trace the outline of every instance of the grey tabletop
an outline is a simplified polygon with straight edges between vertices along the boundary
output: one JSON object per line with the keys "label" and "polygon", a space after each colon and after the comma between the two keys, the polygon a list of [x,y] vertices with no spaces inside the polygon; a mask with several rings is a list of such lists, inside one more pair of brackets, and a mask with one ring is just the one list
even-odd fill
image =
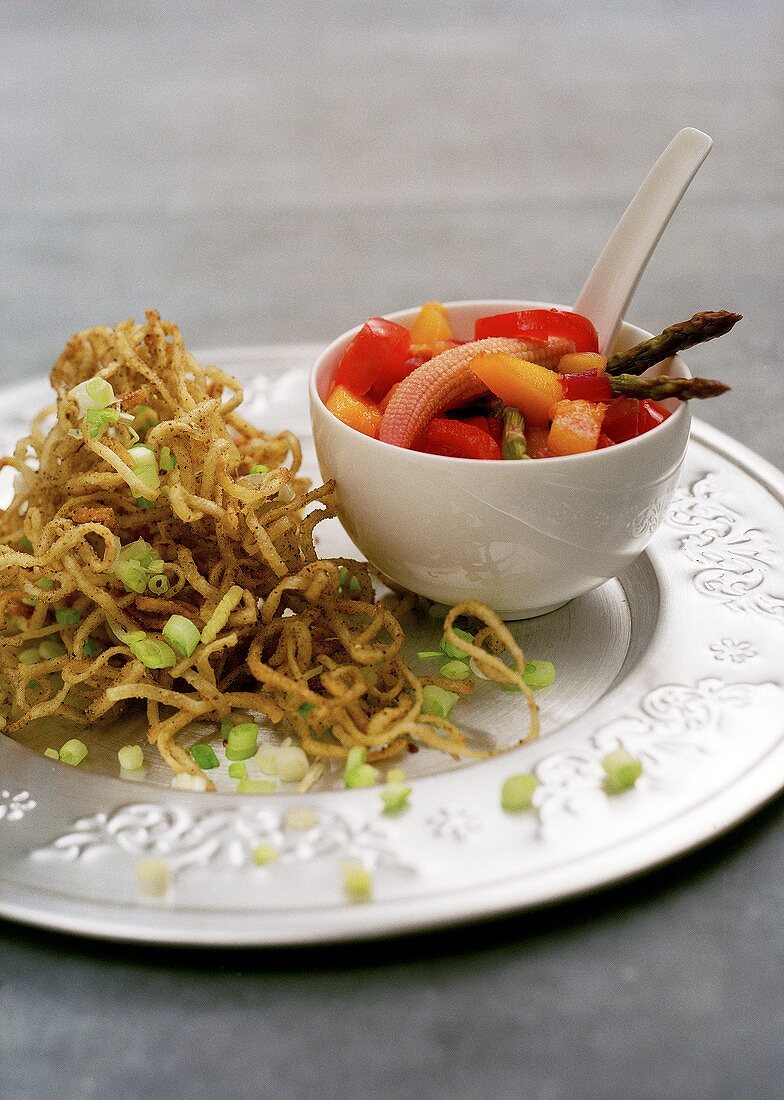
{"label": "grey tabletop", "polygon": [[[691,352],[692,367],[731,382],[733,393],[699,409],[700,415],[782,466],[781,314],[784,140],[781,13],[776,0],[651,3],[622,0],[493,2],[297,3],[8,3],[0,6],[2,112],[0,116],[0,385],[45,372],[72,331],[155,309],[179,323],[192,347],[326,340],[362,318],[434,298],[529,297],[569,303],[645,171],[680,126],[695,125],[715,137],[714,150],[670,225],[632,302],[629,319],[652,331],[703,308],[739,310],[745,317],[731,337]],[[341,1097],[662,1098],[779,1097],[783,1094],[784,806],[780,799],[719,843],[639,881],[545,912],[420,937],[318,951],[210,953],[107,946],[0,924],[0,1094],[11,1097]]]}

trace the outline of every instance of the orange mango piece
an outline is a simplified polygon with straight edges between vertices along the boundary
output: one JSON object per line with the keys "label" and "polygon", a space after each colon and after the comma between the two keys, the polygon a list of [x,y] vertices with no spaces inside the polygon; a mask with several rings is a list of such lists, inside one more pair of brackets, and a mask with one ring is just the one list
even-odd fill
{"label": "orange mango piece", "polygon": [[376,438],[381,420],[381,410],[372,402],[355,395],[342,385],[337,385],[326,402],[327,408],[340,420],[348,426],[362,433]]}
{"label": "orange mango piece", "polygon": [[565,400],[557,403],[554,410],[552,423],[547,440],[547,448],[552,455],[560,456],[581,453],[597,449],[607,405],[581,400]]}
{"label": "orange mango piece", "polygon": [[595,352],[573,352],[562,356],[557,367],[558,372],[562,374],[575,374],[596,371],[598,376],[605,372],[607,358]]}
{"label": "orange mango piece", "polygon": [[412,354],[422,354],[423,350],[435,355],[448,346],[454,338],[444,306],[437,302],[426,302],[421,309],[415,320],[411,330],[411,346]]}
{"label": "orange mango piece", "polygon": [[550,422],[552,407],[563,399],[563,389],[557,373],[534,363],[503,353],[476,356],[469,364],[470,368],[505,404],[517,407],[522,413],[527,426],[544,427]]}

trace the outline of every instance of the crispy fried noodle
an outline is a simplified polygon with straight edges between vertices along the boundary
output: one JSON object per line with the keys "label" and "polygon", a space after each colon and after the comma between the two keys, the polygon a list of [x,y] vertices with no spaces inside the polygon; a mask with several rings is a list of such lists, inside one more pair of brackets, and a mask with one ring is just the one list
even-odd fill
{"label": "crispy fried noodle", "polygon": [[[344,758],[352,746],[365,746],[369,760],[399,755],[414,741],[459,757],[488,755],[472,747],[451,721],[422,712],[423,679],[413,673],[402,656],[404,599],[377,601],[367,564],[343,559],[318,560],[313,539],[316,524],[334,515],[334,482],[311,489],[297,474],[301,459],[299,442],[290,432],[269,435],[247,423],[238,411],[244,396],[238,381],[213,366],[203,367],[186,351],[178,328],[149,311],[145,323],[93,328],[72,337],[51,372],[57,406],[42,413],[0,468],[14,469],[14,499],[0,515],[0,728],[12,735],[36,719],[52,715],[83,726],[114,718],[131,703],[146,707],[150,738],[172,771],[203,775],[177,737],[194,718],[220,721],[236,710],[251,712],[295,735],[310,758]],[[474,601],[451,609],[444,634],[494,681],[514,684],[525,694],[530,714],[529,739],[537,732],[536,706],[523,679],[524,656],[499,617]],[[174,615],[189,621],[194,641],[176,646],[164,628]],[[459,615],[475,616],[483,626],[472,645],[452,631]],[[511,667],[497,656],[504,648],[512,658]]]}

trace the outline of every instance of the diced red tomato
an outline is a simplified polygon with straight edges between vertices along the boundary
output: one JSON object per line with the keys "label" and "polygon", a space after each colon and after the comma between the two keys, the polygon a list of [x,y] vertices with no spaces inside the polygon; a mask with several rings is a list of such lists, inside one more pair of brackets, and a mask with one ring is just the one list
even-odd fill
{"label": "diced red tomato", "polygon": [[597,443],[596,449],[603,449],[614,445],[613,441],[603,432],[600,432]]}
{"label": "diced red tomato", "polygon": [[428,426],[424,434],[417,443],[417,449],[448,457],[500,460],[501,454],[499,445],[488,432],[470,423],[444,418],[435,418]]}
{"label": "diced red tomato", "polygon": [[379,396],[383,396],[392,385],[405,377],[404,366],[410,354],[410,333],[406,328],[383,318],[375,317],[369,319],[346,348],[339,364],[334,385],[344,387],[358,396],[364,396],[374,387],[378,387]]}
{"label": "diced red tomato", "polygon": [[565,399],[574,400],[585,400],[593,402],[610,402],[613,397],[610,381],[605,374],[598,375],[595,371],[589,371],[576,374],[566,374],[561,376]]}
{"label": "diced red tomato", "polygon": [[551,336],[563,337],[574,342],[576,352],[598,352],[598,336],[595,328],[589,319],[577,313],[554,309],[535,309],[512,312],[478,319],[475,324],[475,339],[481,339],[493,336],[546,340]]}

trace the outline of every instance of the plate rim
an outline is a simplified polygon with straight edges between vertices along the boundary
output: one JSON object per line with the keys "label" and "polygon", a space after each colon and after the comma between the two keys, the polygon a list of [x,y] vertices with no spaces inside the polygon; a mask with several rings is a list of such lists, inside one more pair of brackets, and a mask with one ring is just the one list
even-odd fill
{"label": "plate rim", "polygon": [[[184,928],[177,908],[141,904],[118,923],[111,912],[128,909],[121,902],[75,898],[53,910],[34,902],[37,896],[47,897],[46,890],[31,884],[10,883],[17,899],[7,894],[7,882],[0,867],[0,917],[32,926],[110,941],[168,944],[174,946],[212,946],[217,948],[303,946],[410,934],[460,923],[499,917],[575,898],[636,877],[682,857],[722,836],[766,806],[784,788],[784,738],[705,800],[647,829],[577,858],[578,872],[565,888],[557,879],[564,864],[535,871],[536,889],[527,893],[528,875],[518,875],[419,896],[382,899],[365,906],[321,905],[294,912],[254,908],[261,926],[251,920],[245,929],[235,920],[217,936],[213,926],[220,923],[221,910],[204,910],[208,921]],[[696,441],[734,465],[770,493],[778,508],[784,512],[784,473],[744,444],[698,419],[693,419],[690,450]],[[252,365],[273,358],[292,360],[317,355],[322,344],[304,344],[208,348],[197,353],[203,359]],[[38,377],[0,390],[0,399],[25,387],[41,385]],[[24,753],[24,747],[4,737],[0,739],[0,760],[12,749]],[[340,929],[322,918],[332,909],[341,911]],[[220,795],[221,800],[241,803],[242,796]],[[177,792],[183,802],[200,797]],[[3,776],[0,786],[9,787],[9,776]],[[454,906],[454,895],[460,895],[460,905]],[[145,784],[147,794],[155,789]],[[241,910],[231,909],[232,918]]]}

